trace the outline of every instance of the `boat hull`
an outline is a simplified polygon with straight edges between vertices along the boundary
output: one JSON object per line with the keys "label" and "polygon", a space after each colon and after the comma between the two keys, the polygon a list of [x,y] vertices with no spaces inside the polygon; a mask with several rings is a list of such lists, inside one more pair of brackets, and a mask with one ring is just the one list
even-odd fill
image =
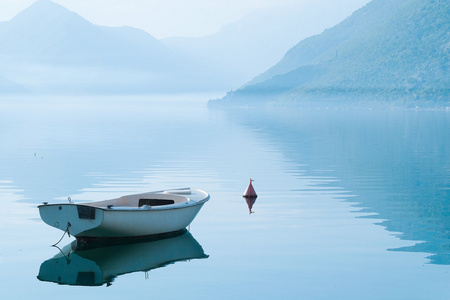
{"label": "boat hull", "polygon": [[187,227],[192,221],[198,213],[203,205],[203,203],[197,205],[188,207],[163,210],[103,210],[103,222],[97,227],[81,232],[74,236],[79,237],[134,237],[159,234],[178,231]]}
{"label": "boat hull", "polygon": [[135,237],[155,235],[178,231],[184,229],[191,223],[198,213],[205,202],[209,200],[209,195],[206,197],[197,201],[187,198],[187,201],[170,205],[154,206],[145,205],[140,207],[123,207],[110,205],[105,207],[98,207],[90,205],[68,203],[64,204],[47,204],[38,206],[42,220],[49,225],[61,230],[66,231],[77,238],[112,238]]}

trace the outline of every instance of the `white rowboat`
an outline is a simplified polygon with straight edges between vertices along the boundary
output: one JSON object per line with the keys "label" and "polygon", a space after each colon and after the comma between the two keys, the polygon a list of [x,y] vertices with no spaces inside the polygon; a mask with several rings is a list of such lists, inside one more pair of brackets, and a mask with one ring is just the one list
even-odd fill
{"label": "white rowboat", "polygon": [[137,237],[170,233],[185,229],[193,220],[201,208],[210,198],[209,194],[198,189],[185,188],[129,195],[114,199],[80,204],[69,203],[49,204],[45,203],[38,206],[41,218],[45,223],[68,233],[79,239]]}

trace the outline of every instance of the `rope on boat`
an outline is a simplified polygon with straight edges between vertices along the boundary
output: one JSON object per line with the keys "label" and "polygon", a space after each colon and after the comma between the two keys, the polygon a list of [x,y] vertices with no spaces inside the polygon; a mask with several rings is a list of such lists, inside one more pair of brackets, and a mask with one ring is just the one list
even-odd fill
{"label": "rope on boat", "polygon": [[58,242],[52,245],[53,246],[57,247],[55,246],[58,244],[59,244],[65,235],[67,233],[70,238],[70,233],[69,228],[71,227],[71,223],[69,221],[67,224],[67,227],[65,231],[62,236]]}

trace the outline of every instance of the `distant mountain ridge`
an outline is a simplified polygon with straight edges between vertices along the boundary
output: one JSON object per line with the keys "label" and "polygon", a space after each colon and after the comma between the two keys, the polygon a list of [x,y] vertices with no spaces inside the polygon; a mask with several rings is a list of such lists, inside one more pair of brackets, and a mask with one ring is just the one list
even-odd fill
{"label": "distant mountain ridge", "polygon": [[194,92],[221,92],[243,84],[278,61],[286,50],[299,40],[333,25],[369,0],[348,0],[343,6],[329,0],[318,3],[312,0],[302,1],[300,6],[294,1],[288,7],[280,6],[275,10],[265,10],[226,26],[218,33],[203,38],[177,38],[158,40],[143,30],[130,27],[111,27],[95,25],[77,14],[49,0],[38,0],[9,21],[0,23],[0,73],[5,83],[0,88],[0,94],[19,89],[6,88],[6,82],[37,94],[135,94]]}
{"label": "distant mountain ridge", "polygon": [[190,66],[154,37],[142,30],[130,27],[109,27],[95,25],[60,5],[48,0],[38,0],[9,21],[0,23],[0,73],[8,79],[21,85],[34,92],[41,93],[126,93],[139,93],[171,91],[179,87],[185,87],[203,79],[200,72],[190,77],[193,81],[185,80],[185,73],[190,71]]}
{"label": "distant mountain ridge", "polygon": [[334,27],[325,31],[321,34],[305,39],[289,50],[280,62],[239,89],[229,93],[222,99],[222,103],[236,103],[248,101],[263,102],[268,99],[301,101],[307,99],[312,100],[319,97],[342,99],[350,95],[362,96],[387,97],[406,96],[413,99],[450,101],[450,78],[449,74],[450,64],[450,2],[446,0],[404,0],[400,1],[382,0],[374,0]]}
{"label": "distant mountain ridge", "polygon": [[[109,56],[119,56],[122,52],[135,50],[133,54],[140,53],[135,49],[142,49],[140,55],[144,56],[143,49],[153,54],[163,55],[165,46],[149,34],[138,29],[125,27],[115,28],[97,26],[89,22],[78,15],[55,3],[48,0],[39,0],[7,22],[0,33],[0,53],[4,56],[38,63],[43,62],[51,64],[55,63],[74,64],[95,62],[99,63],[112,58]],[[133,36],[139,36],[139,39],[133,39]],[[138,41],[140,48],[135,46]],[[128,42],[131,46],[127,47]]]}
{"label": "distant mountain ridge", "polygon": [[341,1],[324,1],[302,0],[300,6],[298,1],[255,12],[243,19],[225,26],[217,33],[207,36],[195,38],[171,38],[160,40],[166,45],[173,50],[184,54],[188,57],[200,57],[211,65],[225,71],[233,84],[231,87],[239,86],[248,81],[256,75],[266,70],[275,64],[282,58],[286,51],[303,38],[319,33],[339,22],[370,0],[346,0],[344,5]]}

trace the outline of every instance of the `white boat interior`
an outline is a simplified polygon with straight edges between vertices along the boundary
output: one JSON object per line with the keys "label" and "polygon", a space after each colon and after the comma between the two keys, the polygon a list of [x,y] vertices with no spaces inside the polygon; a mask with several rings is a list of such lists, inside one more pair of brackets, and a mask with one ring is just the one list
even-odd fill
{"label": "white boat interior", "polygon": [[119,198],[111,199],[102,201],[90,202],[82,205],[92,206],[100,208],[117,209],[123,210],[132,209],[163,209],[181,207],[190,204],[207,201],[209,197],[207,193],[200,190],[187,188],[182,189],[160,191],[129,195],[123,196]]}

